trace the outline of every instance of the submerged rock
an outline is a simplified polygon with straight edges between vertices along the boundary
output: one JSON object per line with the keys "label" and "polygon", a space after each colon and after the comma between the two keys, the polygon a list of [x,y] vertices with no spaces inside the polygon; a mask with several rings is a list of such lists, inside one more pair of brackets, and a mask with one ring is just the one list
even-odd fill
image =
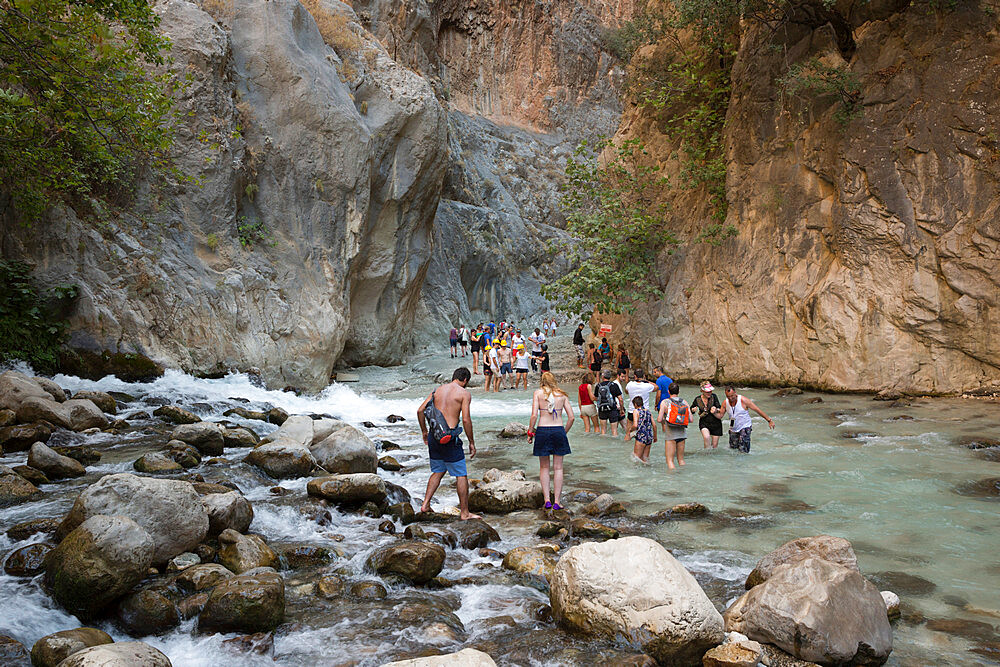
{"label": "submerged rock", "polygon": [[380,583],[373,581],[363,581],[355,583],[350,587],[349,592],[351,596],[360,599],[375,599],[379,600],[387,598],[388,593],[387,589]]}
{"label": "submerged rock", "polygon": [[131,518],[148,532],[154,543],[153,565],[164,564],[175,555],[192,549],[205,538],[209,525],[209,519],[201,500],[191,484],[185,481],[136,476],[127,472],[105,476],[82,492],[59,528],[57,536],[65,535],[90,517],[97,515],[118,515]]}
{"label": "submerged rock", "polygon": [[826,664],[855,664],[878,665],[884,663],[892,649],[892,632],[886,613],[886,606],[879,591],[855,569],[815,557],[809,557],[775,567],[767,579],[744,594],[724,614],[727,630],[739,632],[754,640],[773,644],[800,659]]}
{"label": "submerged rock", "polygon": [[14,638],[4,635],[0,635],[0,664],[11,667],[26,667],[30,664],[29,655],[26,647]]}
{"label": "submerged rock", "polygon": [[790,541],[763,557],[748,576],[745,585],[747,590],[766,581],[778,566],[796,562],[812,557],[829,561],[859,572],[856,555],[849,541],[842,538],[825,535],[800,538]]}
{"label": "submerged rock", "polygon": [[522,423],[516,422],[511,422],[502,428],[499,433],[499,437],[504,438],[516,438],[527,437],[528,431],[528,427]]}
{"label": "submerged rock", "polygon": [[214,587],[198,619],[198,629],[204,632],[237,632],[250,633],[271,631],[283,620],[285,607],[284,586],[282,578],[273,570],[263,569],[256,572],[224,579]]}
{"label": "submerged rock", "polygon": [[586,543],[568,549],[556,566],[550,582],[550,598],[553,617],[569,629],[597,636],[622,639],[653,657],[661,664],[697,664],[708,649],[721,643],[724,638],[723,619],[694,578],[667,550],[653,540],[639,537],[628,537],[603,543]]}
{"label": "submerged rock", "polygon": [[52,546],[40,543],[22,547],[11,552],[5,560],[3,568],[6,573],[12,576],[32,577],[44,571],[44,561],[47,554],[52,550]]}
{"label": "submerged rock", "polygon": [[59,545],[48,554],[45,560],[45,580],[55,599],[70,612],[82,618],[89,618],[94,616],[141,581],[154,561],[155,543],[149,533],[136,522],[125,516],[101,516],[90,517],[66,536]]}
{"label": "submerged rock", "polygon": [[428,582],[438,575],[443,567],[445,556],[445,549],[439,545],[420,541],[403,541],[378,549],[368,558],[367,565],[373,571],[379,574],[397,574],[419,584]]}
{"label": "submerged rock", "polygon": [[90,647],[113,643],[112,637],[105,632],[96,628],[86,627],[60,631],[43,637],[36,641],[31,650],[31,660],[33,667],[57,667],[62,660],[77,652]]}
{"label": "submerged rock", "polygon": [[119,642],[90,647],[72,654],[60,663],[58,667],[172,667],[172,663],[163,653],[149,645],[141,642]]}
{"label": "submerged rock", "polygon": [[55,533],[61,521],[55,518],[45,518],[26,521],[14,525],[6,531],[7,537],[14,541],[21,541],[37,533],[50,534]]}

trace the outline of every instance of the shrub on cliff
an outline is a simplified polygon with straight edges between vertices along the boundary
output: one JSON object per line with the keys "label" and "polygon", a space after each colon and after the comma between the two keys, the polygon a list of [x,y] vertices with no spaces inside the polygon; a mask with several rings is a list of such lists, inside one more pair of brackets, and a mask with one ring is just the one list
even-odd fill
{"label": "shrub on cliff", "polygon": [[[58,351],[64,337],[66,325],[55,313],[45,298],[39,294],[31,278],[31,270],[26,264],[14,261],[0,261],[0,361],[19,360],[31,363],[37,371],[53,371],[58,363]],[[77,286],[67,285],[54,288],[48,293],[52,301],[70,300],[76,296]]]}
{"label": "shrub on cliff", "polygon": [[171,92],[178,84],[164,67],[169,41],[157,32],[159,19],[145,0],[102,0],[94,3],[69,0],[0,0],[0,181],[22,215],[29,220],[37,217],[56,201],[64,199],[78,206],[94,206],[99,199],[111,203],[127,194],[137,170],[144,165],[165,166],[172,137],[170,128]]}

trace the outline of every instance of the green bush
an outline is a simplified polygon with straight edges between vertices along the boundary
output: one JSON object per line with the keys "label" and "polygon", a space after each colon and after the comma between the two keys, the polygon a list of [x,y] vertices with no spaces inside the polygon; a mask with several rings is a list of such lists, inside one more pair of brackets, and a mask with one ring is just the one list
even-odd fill
{"label": "green bush", "polygon": [[49,290],[47,299],[40,295],[32,279],[30,267],[22,262],[0,260],[0,361],[19,360],[30,363],[38,371],[53,372],[58,364],[59,347],[65,339],[66,323],[59,318],[49,304],[53,302],[68,301],[76,297],[78,289],[75,285],[58,286]]}

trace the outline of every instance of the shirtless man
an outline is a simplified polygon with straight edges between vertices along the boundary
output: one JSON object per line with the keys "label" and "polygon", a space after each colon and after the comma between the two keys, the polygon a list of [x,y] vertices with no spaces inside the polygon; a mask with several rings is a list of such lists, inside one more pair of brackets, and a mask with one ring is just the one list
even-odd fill
{"label": "shirtless man", "polygon": [[[469,459],[474,458],[476,453],[470,412],[471,394],[466,387],[471,377],[470,371],[464,367],[454,370],[452,381],[437,388],[417,409],[417,418],[429,451],[431,473],[420,512],[429,512],[431,500],[445,474],[448,473],[455,477],[460,509],[461,520],[481,518],[477,515],[470,513],[468,505],[469,488],[463,444],[459,436],[464,428],[469,440]],[[446,443],[438,442],[430,435],[424,412],[431,400],[444,417],[448,430],[442,440],[448,439]]]}

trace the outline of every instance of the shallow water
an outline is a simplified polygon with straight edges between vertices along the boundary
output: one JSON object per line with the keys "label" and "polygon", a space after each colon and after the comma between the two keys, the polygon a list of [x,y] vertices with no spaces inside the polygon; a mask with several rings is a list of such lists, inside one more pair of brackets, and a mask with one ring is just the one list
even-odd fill
{"label": "shallow water", "polygon": [[[648,466],[632,462],[630,443],[584,433],[579,419],[570,434],[573,452],[566,460],[567,495],[580,488],[608,491],[630,504],[630,516],[618,527],[657,538],[691,569],[720,610],[742,590],[742,582],[760,556],[794,537],[827,533],[851,539],[865,575],[896,572],[923,578],[931,584],[897,575],[880,575],[903,599],[906,619],[895,624],[895,648],[889,664],[988,664],[988,658],[970,652],[969,640],[923,628],[922,619],[960,618],[1000,625],[1000,535],[996,501],[956,493],[967,482],[998,475],[999,466],[954,443],[965,436],[995,436],[996,402],[954,399],[919,399],[901,408],[860,396],[807,394],[778,398],[765,389],[745,391],[778,422],[775,432],[755,418],[752,453],[742,456],[725,448],[705,452],[692,426],[685,468],[671,472],[665,468],[661,437]],[[325,526],[313,520],[319,505],[305,498],[306,479],[282,481],[291,494],[277,498],[267,490],[275,484],[243,464],[226,467],[200,466],[190,472],[235,481],[255,506],[253,530],[266,535],[273,545],[309,543],[339,549],[344,556],[321,568],[285,572],[288,622],[275,633],[274,662],[291,665],[377,664],[432,648],[450,651],[469,644],[488,650],[502,664],[583,664],[616,652],[615,646],[568,637],[537,613],[547,595],[500,572],[496,561],[469,550],[450,550],[443,577],[481,577],[482,582],[433,592],[390,584],[385,601],[322,600],[312,595],[311,584],[318,575],[337,571],[351,582],[378,578],[363,571],[370,550],[393,539],[376,531],[378,520],[332,510]],[[401,473],[380,473],[420,498],[429,473],[414,416],[434,374],[455,368],[449,357],[422,357],[406,367],[360,369],[360,384],[334,385],[314,398],[261,389],[239,374],[218,380],[198,380],[173,370],[152,384],[127,384],[108,377],[98,383],[58,376],[61,386],[126,392],[141,399],[121,411],[135,426],[127,435],[64,436],[68,443],[87,442],[105,455],[85,478],[44,487],[46,495],[38,501],[0,510],[0,554],[32,542],[13,543],[1,533],[19,520],[65,514],[79,490],[105,473],[130,470],[133,459],[165,443],[159,421],[141,416],[154,410],[156,397],[193,409],[207,419],[222,419],[222,412],[235,405],[279,406],[293,413],[329,414],[355,424],[374,422],[369,434],[404,446],[393,454],[405,467]],[[525,440],[499,440],[495,432],[510,420],[528,420],[528,393],[508,391],[496,396],[475,388],[472,409],[480,455],[470,463],[470,476],[477,477],[491,467],[520,467],[533,474],[537,464]],[[29,646],[42,635],[79,625],[42,594],[37,582],[0,575],[0,634],[10,634]],[[190,623],[162,637],[145,639],[167,653],[176,665],[272,664],[272,658],[233,653],[221,643],[232,635],[198,636]],[[502,519],[489,518],[503,539],[497,550],[535,542],[536,513],[524,512]],[[679,502],[702,502],[712,510],[708,518],[657,524],[640,519]],[[454,487],[446,482],[435,498],[435,507],[455,504]],[[263,435],[275,427],[233,417]],[[392,426],[384,418],[394,412],[408,420]],[[237,462],[247,450],[226,450],[226,458]],[[23,463],[25,455],[6,456],[4,465]],[[696,389],[685,386],[682,396],[691,399]],[[109,624],[105,628],[117,638],[125,638]]]}

